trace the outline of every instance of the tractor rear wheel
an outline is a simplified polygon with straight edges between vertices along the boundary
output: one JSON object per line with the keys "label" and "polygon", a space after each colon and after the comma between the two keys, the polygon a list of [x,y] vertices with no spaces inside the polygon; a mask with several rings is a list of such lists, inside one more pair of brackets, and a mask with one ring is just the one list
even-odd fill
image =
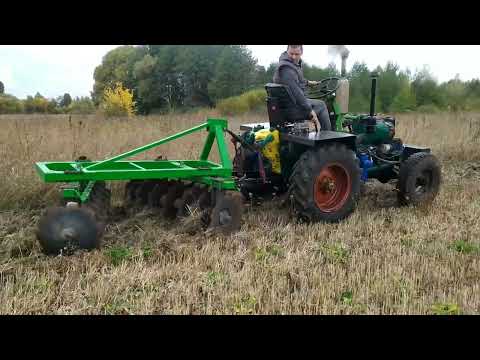
{"label": "tractor rear wheel", "polygon": [[438,193],[441,182],[441,167],[439,162],[435,156],[429,153],[423,152],[412,154],[400,167],[398,186],[398,198],[400,205],[414,205],[427,204],[433,201]]}
{"label": "tractor rear wheel", "polygon": [[293,212],[303,220],[314,221],[337,222],[349,216],[355,209],[360,190],[360,169],[354,152],[342,144],[332,144],[315,149],[306,151],[296,163],[289,181],[289,194]]}

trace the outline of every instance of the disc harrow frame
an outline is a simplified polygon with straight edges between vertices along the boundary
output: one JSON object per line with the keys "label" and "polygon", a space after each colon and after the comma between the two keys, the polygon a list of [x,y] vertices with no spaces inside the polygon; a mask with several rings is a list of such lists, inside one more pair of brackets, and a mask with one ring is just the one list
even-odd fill
{"label": "disc harrow frame", "polygon": [[[208,119],[207,122],[165,138],[102,161],[43,162],[36,162],[35,167],[42,180],[48,183],[59,182],[68,184],[63,187],[63,197],[71,201],[86,202],[96,181],[161,180],[187,180],[208,185],[221,190],[238,190],[232,175],[232,163],[230,159],[224,135],[227,125],[227,121],[222,119]],[[171,141],[205,129],[209,132],[198,160],[158,160],[126,161],[126,159]],[[220,164],[208,160],[214,142],[217,143],[220,159]]]}

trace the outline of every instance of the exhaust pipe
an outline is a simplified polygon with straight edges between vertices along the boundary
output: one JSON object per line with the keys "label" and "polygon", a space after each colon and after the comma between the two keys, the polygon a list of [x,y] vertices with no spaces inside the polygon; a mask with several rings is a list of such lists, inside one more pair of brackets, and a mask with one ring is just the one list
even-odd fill
{"label": "exhaust pipe", "polygon": [[346,74],[346,61],[348,57],[348,53],[344,54],[342,54],[341,59],[341,77],[344,78],[345,78]]}
{"label": "exhaust pipe", "polygon": [[340,111],[342,114],[348,113],[349,103],[349,82],[346,78],[347,73],[346,68],[346,62],[350,52],[345,45],[328,45],[328,54],[333,57],[340,56],[341,58],[341,78],[339,82],[339,86],[336,93],[336,98],[338,105],[339,103]]}
{"label": "exhaust pipe", "polygon": [[341,59],[341,77],[345,77],[346,75],[346,61],[349,55],[349,51],[346,47],[345,45],[328,45],[328,54],[333,57],[340,55]]}
{"label": "exhaust pipe", "polygon": [[378,74],[374,72],[371,75],[372,79],[371,92],[370,114],[371,117],[375,116],[376,95],[376,86]]}

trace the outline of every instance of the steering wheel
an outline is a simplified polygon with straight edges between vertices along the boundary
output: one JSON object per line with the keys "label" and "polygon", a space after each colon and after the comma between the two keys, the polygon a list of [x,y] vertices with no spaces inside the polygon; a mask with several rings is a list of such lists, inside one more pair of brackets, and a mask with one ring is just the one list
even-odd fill
{"label": "steering wheel", "polygon": [[340,78],[336,77],[330,77],[320,81],[318,85],[315,85],[311,88],[314,90],[309,91],[309,97],[314,98],[322,98],[329,95],[333,93],[339,88],[340,82]]}

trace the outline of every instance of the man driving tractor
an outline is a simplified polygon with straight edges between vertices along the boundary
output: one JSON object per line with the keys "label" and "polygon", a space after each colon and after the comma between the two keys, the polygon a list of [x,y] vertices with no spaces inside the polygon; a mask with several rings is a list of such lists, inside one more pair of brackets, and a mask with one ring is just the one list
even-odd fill
{"label": "man driving tractor", "polygon": [[331,124],[327,107],[324,101],[313,99],[308,99],[305,94],[306,86],[315,86],[320,82],[314,81],[310,81],[304,78],[303,71],[303,63],[301,58],[303,54],[303,45],[288,45],[287,50],[281,54],[278,65],[274,74],[273,79],[274,83],[286,85],[289,89],[295,99],[297,110],[302,117],[311,121],[315,124],[317,131],[322,130],[331,130]]}

